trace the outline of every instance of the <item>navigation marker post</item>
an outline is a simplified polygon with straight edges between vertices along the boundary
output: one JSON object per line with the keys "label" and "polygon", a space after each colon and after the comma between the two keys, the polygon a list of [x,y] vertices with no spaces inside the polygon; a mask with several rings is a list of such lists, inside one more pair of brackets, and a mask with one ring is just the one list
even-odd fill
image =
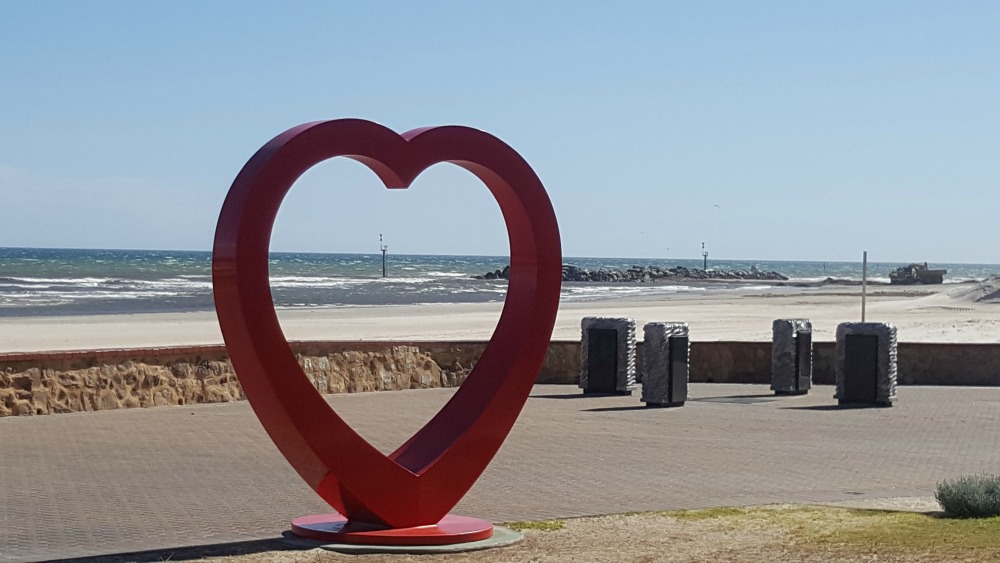
{"label": "navigation marker post", "polygon": [[866,312],[866,299],[867,277],[867,251],[863,251],[863,261],[862,284],[862,293],[861,316],[861,322],[865,322]]}
{"label": "navigation marker post", "polygon": [[382,255],[382,277],[385,278],[386,276],[386,254],[388,249],[387,245],[383,244],[383,236],[380,232],[380,248]]}

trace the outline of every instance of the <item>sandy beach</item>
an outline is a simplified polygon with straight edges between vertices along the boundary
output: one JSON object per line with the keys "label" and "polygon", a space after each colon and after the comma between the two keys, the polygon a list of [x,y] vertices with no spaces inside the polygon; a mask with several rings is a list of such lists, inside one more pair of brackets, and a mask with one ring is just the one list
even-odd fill
{"label": "sandy beach", "polygon": [[[552,339],[579,339],[580,321],[584,316],[630,316],[641,325],[653,321],[688,322],[695,341],[758,341],[771,339],[771,322],[778,318],[807,318],[812,321],[817,341],[834,341],[837,323],[861,320],[861,287],[831,285],[815,287],[786,287],[740,292],[714,292],[709,286],[703,293],[693,292],[679,295],[562,302]],[[214,312],[153,314],[0,318],[0,352],[12,352],[177,346],[223,343]],[[482,303],[300,309],[279,310],[283,329],[290,340],[488,340],[501,311],[503,303]],[[940,286],[871,286],[867,292],[866,321],[893,323],[898,329],[900,342],[1000,342],[1000,283],[994,280],[981,283],[951,284]]]}

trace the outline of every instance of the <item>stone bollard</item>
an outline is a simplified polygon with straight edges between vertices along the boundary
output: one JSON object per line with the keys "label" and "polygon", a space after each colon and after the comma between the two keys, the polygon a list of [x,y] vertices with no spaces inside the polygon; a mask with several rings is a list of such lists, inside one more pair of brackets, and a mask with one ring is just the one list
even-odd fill
{"label": "stone bollard", "polygon": [[636,340],[634,319],[628,318],[584,317],[582,321],[581,356],[581,372],[579,385],[585,393],[597,393],[630,395],[635,386]]}
{"label": "stone bollard", "polygon": [[802,395],[807,393],[811,386],[812,378],[812,326],[808,319],[776,319],[772,325],[772,362],[771,389],[778,395]]}
{"label": "stone bollard", "polygon": [[689,366],[689,329],[687,323],[649,323],[644,326],[644,338],[642,372],[642,401],[649,407],[674,407],[683,406],[688,394]]}
{"label": "stone bollard", "polygon": [[897,332],[895,327],[890,324],[876,323],[842,323],[837,326],[836,339],[836,394],[839,404],[870,404],[882,406],[891,406],[896,397],[897,367]]}

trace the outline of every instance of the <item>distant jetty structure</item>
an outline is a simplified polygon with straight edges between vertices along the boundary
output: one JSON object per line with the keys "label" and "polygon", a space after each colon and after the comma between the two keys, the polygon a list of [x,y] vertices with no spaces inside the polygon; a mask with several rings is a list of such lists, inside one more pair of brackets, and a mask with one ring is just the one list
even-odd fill
{"label": "distant jetty structure", "polygon": [[[707,270],[682,267],[662,268],[655,266],[636,266],[626,269],[587,269],[569,265],[562,265],[562,280],[568,282],[628,282],[649,283],[674,280],[746,280],[787,281],[789,278],[775,271],[768,272],[752,267],[748,270]],[[481,275],[472,276],[475,279],[509,279],[509,266]]]}

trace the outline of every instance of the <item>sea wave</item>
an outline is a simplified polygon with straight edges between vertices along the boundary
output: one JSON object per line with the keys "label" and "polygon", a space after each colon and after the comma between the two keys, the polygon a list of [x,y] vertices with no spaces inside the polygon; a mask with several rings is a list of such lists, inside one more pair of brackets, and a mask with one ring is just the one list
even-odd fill
{"label": "sea wave", "polygon": [[359,278],[331,277],[299,276],[279,276],[270,278],[270,286],[273,288],[339,288],[370,283],[371,280]]}
{"label": "sea wave", "polygon": [[11,287],[29,289],[64,288],[69,287],[77,289],[106,288],[197,288],[210,289],[212,285],[211,279],[193,279],[179,276],[175,278],[167,278],[152,280],[121,278],[66,278],[0,277],[0,287]]}
{"label": "sea wave", "polygon": [[[33,315],[72,315],[148,312],[208,311],[213,309],[212,262],[210,252],[31,249],[0,249],[0,313],[4,316]],[[435,303],[496,302],[508,292],[506,280],[474,280],[471,276],[495,270],[510,262],[507,257],[467,256],[393,256],[387,265],[389,277],[382,278],[382,254],[271,253],[268,269],[271,295],[277,307],[354,307]],[[780,287],[752,282],[716,282],[691,284],[563,283],[561,296],[564,301],[594,300],[624,297],[687,295],[703,292],[749,291]],[[750,269],[773,270],[789,277],[791,282],[818,283],[830,278],[861,282],[861,263],[719,261],[710,262],[710,267],[726,270]],[[626,269],[634,265],[701,269],[703,260],[669,260],[565,257],[564,262],[588,269]],[[987,277],[1000,271],[1000,266],[960,264],[934,264],[949,271],[944,283],[953,284]],[[868,262],[869,279],[874,283],[888,283],[888,273],[896,264]]]}
{"label": "sea wave", "polygon": [[629,284],[605,285],[601,284],[573,285],[564,284],[562,290],[562,300],[567,301],[587,301],[626,296],[649,296],[685,293],[704,292],[708,288],[701,286],[673,285],[635,285]]}

